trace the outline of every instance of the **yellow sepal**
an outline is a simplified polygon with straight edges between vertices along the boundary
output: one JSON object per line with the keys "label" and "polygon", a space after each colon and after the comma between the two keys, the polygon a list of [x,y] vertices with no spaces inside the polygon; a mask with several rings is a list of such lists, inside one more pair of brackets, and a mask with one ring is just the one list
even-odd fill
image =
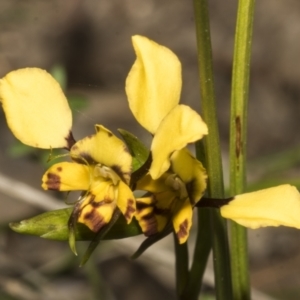
{"label": "yellow sepal", "polygon": [[177,57],[171,50],[152,41],[145,37],[136,35],[132,37],[133,46],[137,57],[130,71],[126,80],[126,91],[129,103],[130,109],[139,123],[150,132],[154,134],[162,120],[169,112],[173,108],[179,103],[182,83],[181,76],[181,64]]}
{"label": "yellow sepal", "polygon": [[170,166],[170,157],[172,153],[185,147],[188,143],[192,143],[200,139],[205,135],[208,134],[208,130],[207,126],[197,112],[196,112],[189,107],[184,105],[179,105],[170,111],[170,112],[162,121],[153,139],[151,148],[153,161],[149,172],[153,179],[159,178],[163,173],[167,171]]}
{"label": "yellow sepal", "polygon": [[111,168],[127,183],[129,182],[131,173],[131,166],[132,158],[126,147],[126,145],[110,131],[103,126],[99,125],[96,125],[96,134],[87,137],[77,142],[71,149],[70,154],[73,159],[77,161],[81,159],[81,163],[87,163],[89,164],[98,163]]}
{"label": "yellow sepal", "polygon": [[80,164],[68,162],[62,162],[54,165],[49,168],[42,178],[42,188],[46,190],[70,191],[77,190],[88,190],[91,181],[90,174],[90,169],[88,166]]}
{"label": "yellow sepal", "polygon": [[254,229],[267,226],[274,226],[276,227],[281,225],[298,228],[300,229],[300,195],[296,187],[287,184],[254,192],[242,194],[234,197],[234,199],[227,205],[225,205],[220,208],[221,214],[224,218],[230,219],[246,227]]}
{"label": "yellow sepal", "polygon": [[72,124],[72,115],[66,98],[61,88],[58,83],[50,74],[43,70],[36,68],[27,68],[10,72],[4,78],[0,80],[0,98],[8,125],[15,137],[25,144],[33,147],[49,149],[52,148],[69,148],[68,140],[70,136]]}

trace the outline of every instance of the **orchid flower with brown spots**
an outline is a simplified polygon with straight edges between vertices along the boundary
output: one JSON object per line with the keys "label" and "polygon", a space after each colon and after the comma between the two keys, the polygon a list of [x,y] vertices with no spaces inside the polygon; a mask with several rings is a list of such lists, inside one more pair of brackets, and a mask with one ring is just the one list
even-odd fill
{"label": "orchid flower with brown spots", "polygon": [[105,225],[109,223],[114,212],[117,207],[119,208],[128,223],[130,223],[135,213],[135,199],[131,190],[128,185],[130,180],[132,158],[123,142],[104,127],[100,125],[96,125],[96,134],[84,138],[73,145],[70,150],[70,156],[74,162],[64,162],[58,163],[49,168],[42,178],[42,187],[47,190],[68,191],[80,190],[84,191],[76,205],[74,211],[77,221],[84,224],[89,227],[91,231],[98,232]]}
{"label": "orchid flower with brown spots", "polygon": [[[27,68],[11,72],[0,80],[0,97],[9,127],[15,136],[23,143],[34,147],[47,149],[58,148],[64,148],[70,150],[70,156],[73,162],[64,162],[53,165],[44,175],[42,187],[47,190],[68,191],[79,190],[84,192],[76,204],[72,216],[75,220],[88,226],[92,231],[97,232],[109,222],[116,208],[120,210],[128,223],[132,220],[136,207],[134,196],[128,185],[130,179],[132,158],[123,142],[101,125],[96,125],[96,133],[79,141],[75,142],[71,132],[72,122],[72,114],[66,98],[59,85],[53,77],[45,71],[37,68]],[[75,248],[71,246],[72,250],[75,252]],[[70,239],[75,237],[70,234]]]}
{"label": "orchid flower with brown spots", "polygon": [[142,36],[134,36],[132,39],[137,58],[131,69],[126,81],[126,90],[130,108],[135,117],[142,126],[154,135],[151,147],[152,162],[148,174],[137,183],[136,189],[149,192],[144,197],[137,199],[137,210],[136,217],[145,235],[152,235],[162,230],[170,220],[181,244],[187,240],[192,222],[192,213],[193,207],[202,196],[206,188],[206,172],[201,163],[194,158],[185,147],[188,143],[192,143],[200,139],[209,132],[207,127],[197,112],[185,105],[179,105],[181,89],[181,65],[176,55],[168,49]]}

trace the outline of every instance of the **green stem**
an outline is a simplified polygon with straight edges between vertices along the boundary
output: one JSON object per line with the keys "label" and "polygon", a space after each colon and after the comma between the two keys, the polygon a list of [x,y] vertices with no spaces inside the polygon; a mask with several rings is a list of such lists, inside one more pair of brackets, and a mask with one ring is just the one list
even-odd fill
{"label": "green stem", "polygon": [[176,263],[175,261],[176,275],[176,287],[178,298],[179,299],[184,299],[182,298],[181,298],[184,289],[187,283],[188,277],[188,248],[187,243],[179,244],[178,241],[176,234],[173,234],[174,238],[175,255]]}
{"label": "green stem", "polygon": [[198,228],[197,233],[196,243],[194,251],[193,260],[187,284],[183,293],[182,299],[197,300],[198,298],[205,269],[207,262],[208,257],[211,249],[211,235],[208,224],[210,224],[210,218],[209,209],[205,209],[197,209]]}
{"label": "green stem", "polygon": [[[238,7],[233,65],[231,105],[230,142],[230,191],[232,195],[244,192],[246,185],[246,143],[247,121],[247,107],[249,87],[249,72],[253,23],[254,7],[254,0],[240,0]],[[245,228],[235,223],[231,222],[231,262],[234,300],[245,300],[250,299],[250,291],[247,246],[247,233]]]}
{"label": "green stem", "polygon": [[[209,128],[209,135],[204,139],[205,156],[206,160],[205,163],[209,179],[207,192],[209,197],[218,198],[224,198],[224,192],[223,177],[219,137],[215,101],[211,43],[210,34],[208,5],[206,0],[194,0],[194,7],[196,27],[198,55],[198,60],[200,79],[200,90],[202,102],[203,113],[203,117]],[[211,209],[210,214],[212,233],[212,239],[215,277],[216,291],[216,299],[232,299],[232,291],[231,280],[230,263],[226,224],[221,217],[219,212]]]}

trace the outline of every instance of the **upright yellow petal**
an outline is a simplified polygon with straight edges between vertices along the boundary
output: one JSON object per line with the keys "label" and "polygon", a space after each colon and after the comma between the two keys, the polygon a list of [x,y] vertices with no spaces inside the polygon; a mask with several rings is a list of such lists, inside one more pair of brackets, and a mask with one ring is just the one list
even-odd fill
{"label": "upright yellow petal", "polygon": [[267,226],[274,226],[276,227],[281,225],[298,228],[300,229],[300,195],[297,189],[293,186],[287,184],[254,192],[242,194],[237,196],[227,205],[220,207],[221,214],[224,218],[228,218],[246,227],[254,229]]}
{"label": "upright yellow petal", "polygon": [[136,35],[132,37],[133,45],[137,58],[128,75],[126,82],[126,91],[130,108],[138,122],[151,133],[155,133],[161,121],[168,113],[172,109],[179,103],[182,83],[181,76],[181,64],[177,57],[171,50],[152,41],[145,37]]}
{"label": "upright yellow petal", "polygon": [[153,179],[159,178],[163,173],[167,171],[170,166],[170,156],[174,151],[182,149],[189,143],[195,142],[200,139],[205,135],[208,134],[208,130],[207,126],[197,112],[196,112],[189,107],[184,105],[178,105],[163,119],[153,139],[151,148],[153,161],[149,172]]}
{"label": "upright yellow petal", "polygon": [[187,148],[183,148],[182,150],[176,151],[172,154],[171,159],[172,171],[180,177],[182,181],[186,184],[187,191],[191,201],[193,205],[197,203],[203,195],[206,189],[207,185],[207,174],[205,169],[201,163],[193,156]]}
{"label": "upright yellow petal", "polygon": [[127,183],[129,182],[131,173],[131,166],[132,158],[125,145],[123,141],[118,138],[110,131],[103,126],[99,125],[96,125],[96,134],[87,137],[77,142],[71,149],[70,153],[72,158],[77,161],[80,160],[81,164],[82,163],[86,162],[91,164],[98,163],[111,168],[113,170]]}
{"label": "upright yellow petal", "polygon": [[7,74],[4,78],[0,80],[0,100],[2,103],[8,125],[15,136],[23,143],[30,146],[47,149],[52,148],[68,148],[71,137],[72,115],[67,100],[62,91],[59,85],[52,76],[45,71],[37,68],[27,68],[14,71]]}
{"label": "upright yellow petal", "polygon": [[90,175],[91,172],[89,167],[85,165],[74,163],[66,162],[62,162],[54,165],[49,168],[42,178],[42,185],[43,189],[48,190],[68,191],[77,190],[88,190],[90,185],[91,180]]}

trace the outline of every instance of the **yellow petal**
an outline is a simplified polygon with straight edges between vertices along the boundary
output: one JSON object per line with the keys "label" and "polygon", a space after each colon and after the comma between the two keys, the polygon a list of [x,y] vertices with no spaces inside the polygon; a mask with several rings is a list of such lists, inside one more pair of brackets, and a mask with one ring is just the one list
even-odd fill
{"label": "yellow petal", "polygon": [[78,222],[85,224],[88,227],[94,232],[98,232],[104,225],[108,224],[111,218],[116,206],[115,202],[113,198],[113,193],[110,193],[111,189],[110,190],[110,185],[105,182],[103,182],[94,189],[92,193],[91,193],[85,198],[80,207],[80,211],[78,219]]}
{"label": "yellow petal", "polygon": [[70,191],[75,190],[88,190],[90,183],[90,170],[88,166],[80,164],[67,162],[61,162],[63,163],[58,163],[50,167],[47,171],[42,178],[42,185],[43,189],[48,190]]}
{"label": "yellow petal", "polygon": [[145,198],[140,198],[136,199],[137,205],[137,210],[135,216],[143,232],[146,236],[150,236],[157,233],[158,231],[158,226],[156,217],[154,213],[153,198],[154,197],[143,197]]}
{"label": "yellow petal", "polygon": [[186,184],[186,188],[190,199],[192,204],[193,205],[197,203],[203,195],[206,189],[207,183],[207,174],[205,169],[201,163],[193,156],[187,148],[183,148],[182,150],[176,151],[172,154],[171,159],[172,171],[180,177],[182,181]]}
{"label": "yellow petal", "polygon": [[153,180],[149,173],[148,173],[137,182],[135,190],[142,190],[154,193],[159,193],[171,189],[170,187],[166,185],[166,181],[168,177],[170,174],[167,173],[163,175],[158,179],[157,180]]}
{"label": "yellow petal", "polygon": [[153,161],[149,172],[153,179],[159,178],[163,173],[167,171],[170,166],[170,157],[172,153],[185,147],[188,143],[192,143],[200,139],[205,135],[208,134],[208,130],[207,126],[197,112],[196,112],[189,107],[184,105],[178,105],[163,119],[153,139],[151,148]]}
{"label": "yellow petal", "polygon": [[176,235],[180,244],[186,242],[187,238],[188,238],[190,229],[192,225],[192,219],[193,211],[189,199],[186,199],[181,207],[173,217],[173,224]]}
{"label": "yellow petal", "polygon": [[127,149],[125,144],[110,131],[103,126],[99,125],[96,125],[96,134],[87,137],[79,141],[72,147],[70,152],[71,156],[74,160],[78,160],[82,163],[86,162],[90,164],[98,163],[111,168],[127,183],[129,183],[131,172],[131,166],[132,158]]}
{"label": "yellow petal", "polygon": [[117,205],[126,219],[127,223],[130,223],[136,211],[136,205],[134,196],[131,190],[126,184],[121,181],[120,181],[118,186],[118,190]]}
{"label": "yellow petal", "polygon": [[278,226],[282,225],[291,227],[300,228],[300,194],[296,188],[287,184],[258,191],[239,195],[235,197],[228,205],[222,206],[220,210],[223,217],[231,219],[244,226],[254,229],[267,226]]}
{"label": "yellow petal", "polygon": [[155,133],[162,119],[167,115],[170,110],[178,104],[180,97],[182,83],[181,78],[181,64],[177,57],[171,50],[152,41],[145,37],[139,36],[132,36],[133,45],[137,58],[128,75],[126,82],[126,91],[130,108],[138,122],[151,133]]}
{"label": "yellow petal", "polygon": [[135,216],[143,232],[146,236],[150,236],[156,234],[164,229],[170,216],[170,210],[167,211],[156,206],[156,200],[153,196],[151,197],[145,197],[136,199],[137,205],[137,210]]}
{"label": "yellow petal", "polygon": [[62,91],[59,85],[52,76],[45,71],[37,68],[27,68],[11,72],[0,80],[0,100],[2,103],[8,125],[15,136],[22,142],[27,145],[40,148],[69,148],[71,142],[73,142],[71,137],[72,115],[67,100]]}

